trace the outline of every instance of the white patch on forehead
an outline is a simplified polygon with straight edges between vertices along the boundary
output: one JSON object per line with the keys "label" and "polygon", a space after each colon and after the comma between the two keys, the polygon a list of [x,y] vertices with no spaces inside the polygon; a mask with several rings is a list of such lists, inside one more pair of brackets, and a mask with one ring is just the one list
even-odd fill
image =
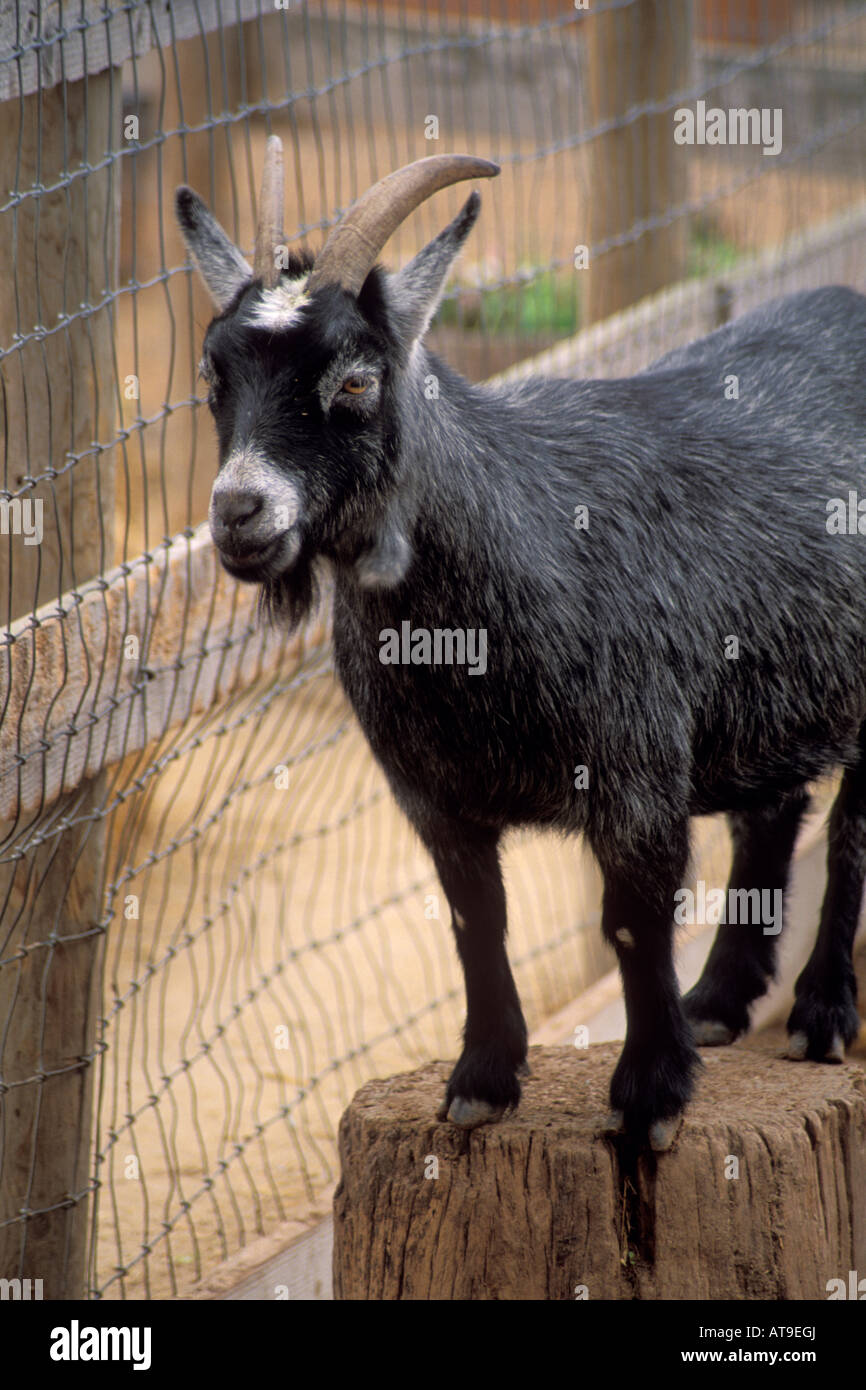
{"label": "white patch on forehead", "polygon": [[302,308],[311,301],[303,290],[309,275],[305,274],[298,278],[283,282],[271,289],[263,290],[260,298],[250,310],[245,321],[250,326],[274,330],[286,329],[300,322]]}

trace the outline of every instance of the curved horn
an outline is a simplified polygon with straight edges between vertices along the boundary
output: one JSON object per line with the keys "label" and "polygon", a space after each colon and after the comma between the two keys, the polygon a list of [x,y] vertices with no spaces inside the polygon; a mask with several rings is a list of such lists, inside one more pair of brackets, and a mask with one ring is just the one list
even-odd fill
{"label": "curved horn", "polygon": [[283,243],[283,222],[284,192],[282,143],[278,136],[271,135],[267,141],[261,191],[254,257],[254,274],[256,278],[261,278],[267,288],[273,288],[279,283],[280,269],[276,263],[275,248]]}
{"label": "curved horn", "polygon": [[448,154],[422,158],[385,177],[371,187],[348,211],[342,220],[332,231],[312,270],[307,288],[308,292],[329,284],[337,284],[356,296],[385,244],[399,225],[425,200],[438,190],[463,180],[492,177],[500,173],[500,167],[491,161],[467,155]]}

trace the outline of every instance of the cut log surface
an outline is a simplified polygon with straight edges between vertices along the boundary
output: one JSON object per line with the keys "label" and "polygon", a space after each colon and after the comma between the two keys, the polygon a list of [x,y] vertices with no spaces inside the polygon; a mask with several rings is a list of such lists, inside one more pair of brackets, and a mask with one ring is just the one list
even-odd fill
{"label": "cut log surface", "polygon": [[682,1299],[731,1300],[826,1299],[832,1278],[848,1282],[850,1270],[866,1273],[866,1078],[861,1041],[852,1060],[836,1066],[783,1059],[784,1034],[765,1033],[743,1045],[701,1051],[705,1067],[673,1148],[662,1155],[636,1151],[624,1138],[603,1136],[608,1087],[621,1046],[533,1047],[520,1107],[499,1122],[469,1132],[434,1120],[452,1064],[440,1063],[362,1087],[345,1113],[339,1130],[342,1179],[335,1194],[334,1297],[346,1299]]}

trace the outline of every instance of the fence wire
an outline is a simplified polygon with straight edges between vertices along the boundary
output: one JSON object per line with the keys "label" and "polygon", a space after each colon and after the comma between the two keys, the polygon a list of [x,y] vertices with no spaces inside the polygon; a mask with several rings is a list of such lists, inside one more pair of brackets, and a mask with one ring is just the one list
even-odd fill
{"label": "fence wire", "polygon": [[[482,189],[483,211],[429,338],[433,347],[475,380],[534,361],[541,370],[611,374],[634,367],[779,288],[844,279],[866,289],[866,2],[621,0],[584,6],[542,0],[268,4],[250,0],[32,6],[0,2],[0,385],[2,389],[0,790],[0,1278],[43,1278],[47,1296],[158,1297],[183,1294],[254,1237],[310,1209],[336,1180],[336,1122],[364,1080],[457,1052],[463,988],[433,867],[396,810],[333,677],[326,608],[296,639],[259,631],[250,597],[218,572],[204,525],[216,451],[195,368],[211,309],[186,260],[171,214],[174,187],[189,182],[248,253],[265,140],[274,131],[287,148],[287,240],[315,248],[358,194],[389,171],[426,154],[458,149],[498,160],[503,173]],[[598,877],[577,846],[521,834],[507,853],[512,962],[531,1026],[557,1009],[612,963],[597,934]],[[438,231],[462,199],[454,189],[425,204],[392,238],[384,258],[396,267]],[[709,139],[708,111],[757,110],[756,137],[736,144]]]}

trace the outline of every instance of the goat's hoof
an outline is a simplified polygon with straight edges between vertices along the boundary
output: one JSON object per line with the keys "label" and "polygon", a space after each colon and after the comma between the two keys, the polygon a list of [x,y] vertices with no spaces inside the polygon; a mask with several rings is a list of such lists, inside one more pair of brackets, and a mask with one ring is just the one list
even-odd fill
{"label": "goat's hoof", "polygon": [[808,1050],[809,1042],[807,1034],[801,1030],[790,1035],[786,1055],[787,1059],[798,1061],[805,1059]]}
{"label": "goat's hoof", "polygon": [[832,1043],[825,1055],[824,1061],[834,1063],[844,1063],[845,1059],[845,1045],[841,1035],[835,1034]]}
{"label": "goat's hoof", "polygon": [[736,1035],[733,1029],[720,1021],[708,1019],[691,1020],[691,1025],[696,1044],[700,1046],[712,1046],[729,1045],[734,1041]]}
{"label": "goat's hoof", "polygon": [[[808,1035],[803,1031],[798,1031],[790,1035],[786,1055],[789,1060],[804,1060],[807,1056],[809,1045]],[[845,1062],[845,1042],[841,1034],[835,1033],[831,1043],[824,1053],[822,1060],[827,1063],[840,1064]]]}
{"label": "goat's hoof", "polygon": [[[679,1130],[682,1120],[682,1115],[654,1121],[649,1127],[648,1138],[651,1150],[662,1153],[670,1148]],[[622,1110],[611,1110],[602,1124],[602,1134],[621,1134],[627,1132],[624,1114]]]}
{"label": "goat's hoof", "polygon": [[680,1128],[682,1116],[678,1116],[657,1120],[650,1125],[648,1135],[651,1149],[656,1152],[663,1152],[669,1150]]}
{"label": "goat's hoof", "polygon": [[506,1107],[493,1105],[480,1099],[469,1100],[458,1096],[453,1099],[447,1109],[444,1104],[437,1113],[437,1118],[449,1120],[458,1127],[469,1129],[488,1123],[494,1123],[502,1117]]}

